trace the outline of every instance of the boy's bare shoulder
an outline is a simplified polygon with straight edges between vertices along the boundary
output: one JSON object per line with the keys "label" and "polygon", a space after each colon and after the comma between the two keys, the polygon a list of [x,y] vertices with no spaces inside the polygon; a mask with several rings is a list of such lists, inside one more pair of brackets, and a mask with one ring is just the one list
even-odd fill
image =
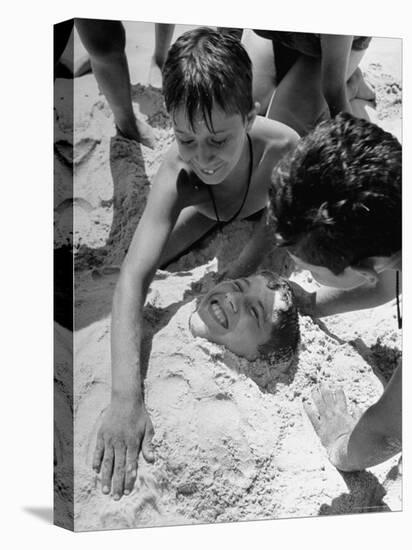
{"label": "boy's bare shoulder", "polygon": [[272,160],[276,161],[287,152],[295,147],[300,138],[296,131],[283,123],[266,118],[267,117],[258,116],[253,126],[251,133],[252,138],[258,145],[263,157],[266,156]]}
{"label": "boy's bare shoulder", "polygon": [[167,188],[176,188],[177,181],[182,177],[190,177],[190,173],[191,171],[189,167],[183,160],[179,154],[176,142],[173,142],[166,151],[163,156],[161,164],[156,176],[155,181],[162,185],[164,189]]}
{"label": "boy's bare shoulder", "polygon": [[[164,198],[167,196],[173,201],[177,201],[181,208],[200,202],[205,198],[205,188],[201,193],[198,187],[205,187],[197,178],[188,164],[180,156],[176,142],[173,142],[166,151],[163,157],[161,165],[155,177],[154,186],[157,190],[160,196]],[[210,197],[207,194],[206,198]]]}
{"label": "boy's bare shoulder", "polygon": [[162,161],[162,165],[163,169],[167,171],[170,175],[174,174],[177,176],[181,169],[186,169],[188,168],[186,164],[182,159],[179,154],[177,145],[175,140],[169,147],[166,151],[163,157]]}

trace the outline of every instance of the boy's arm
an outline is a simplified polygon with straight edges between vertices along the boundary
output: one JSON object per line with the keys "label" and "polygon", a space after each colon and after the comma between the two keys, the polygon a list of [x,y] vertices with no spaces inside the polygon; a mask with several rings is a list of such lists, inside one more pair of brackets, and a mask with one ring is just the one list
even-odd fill
{"label": "boy's arm", "polygon": [[312,311],[307,313],[315,317],[319,317],[371,308],[384,304],[396,297],[396,272],[392,270],[382,271],[378,276],[378,282],[374,287],[362,286],[356,288],[352,290],[343,290],[327,287],[323,287],[317,290],[312,302]]}
{"label": "boy's arm", "polygon": [[312,392],[313,403],[304,403],[305,410],[316,432],[327,451],[331,463],[340,470],[347,471],[361,470],[381,463],[401,451],[402,431],[402,384],[401,367],[398,366],[379,401],[367,409],[356,422],[348,412],[345,395],[342,389],[334,392],[324,386]]}
{"label": "boy's arm", "polygon": [[[376,307],[385,304],[396,297],[396,271],[388,270],[379,274],[377,284],[373,287],[364,286],[349,290],[344,290],[328,287],[322,287],[315,292],[308,292],[294,282],[289,282],[292,286],[297,305],[302,314],[318,318]],[[224,272],[223,277],[231,279],[248,276],[256,271],[264,257],[273,245],[272,238],[273,232],[265,222],[265,212],[256,227],[253,234],[236,262]]]}
{"label": "boy's arm", "polygon": [[271,241],[266,222],[266,210],[265,208],[260,219],[256,224],[253,230],[253,233],[243,249],[239,257],[221,276],[228,279],[235,279],[241,277],[246,277],[254,273],[262,261],[264,256],[271,247]]}
{"label": "boy's arm", "polygon": [[346,84],[349,60],[353,40],[353,36],[341,35],[331,35],[323,34],[321,37],[321,84],[322,92],[328,104],[331,116],[333,117],[342,111],[350,113],[352,112],[347,96]]}
{"label": "boy's arm", "polygon": [[177,218],[179,211],[178,202],[174,185],[170,185],[173,175],[167,165],[162,165],[153,185],[146,207],[135,233],[122,267],[120,276],[114,295],[113,302],[111,332],[112,382],[111,402],[104,414],[97,438],[93,467],[99,472],[101,468],[102,491],[109,494],[111,486],[115,500],[132,491],[136,479],[138,454],[142,449],[143,456],[150,461],[153,457],[150,447],[152,435],[152,426],[144,405],[140,367],[140,354],[143,308],[147,292],[157,267],[164,246]]}

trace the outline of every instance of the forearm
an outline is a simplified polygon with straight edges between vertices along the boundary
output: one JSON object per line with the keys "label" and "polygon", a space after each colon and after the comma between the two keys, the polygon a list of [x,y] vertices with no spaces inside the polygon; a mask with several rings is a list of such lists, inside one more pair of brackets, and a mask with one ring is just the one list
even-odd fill
{"label": "forearm", "polygon": [[329,458],[334,466],[343,471],[357,471],[374,466],[394,456],[399,451],[381,432],[374,430],[373,413],[373,406],[362,415],[362,416],[351,433],[341,436],[331,450]]}
{"label": "forearm", "polygon": [[226,277],[234,279],[240,277],[245,277],[250,275],[255,272],[261,263],[265,255],[273,245],[271,241],[268,228],[266,225],[266,213],[264,212],[261,218],[257,223],[254,229],[251,237],[243,249],[238,259],[227,270]]}
{"label": "forearm", "polygon": [[140,365],[140,355],[143,308],[146,292],[142,284],[137,283],[127,275],[123,273],[120,278],[114,294],[112,311],[111,336],[112,380],[112,400],[142,400]]}
{"label": "forearm", "polygon": [[398,367],[387,385],[383,394],[377,403],[368,408],[362,415],[351,431],[338,439],[330,451],[330,460],[338,468],[345,471],[361,470],[379,464],[395,455],[401,451],[402,431],[402,378],[401,367]]}
{"label": "forearm", "polygon": [[390,434],[386,434],[376,427],[375,410],[377,406],[372,406],[363,414],[351,432],[340,437],[331,450],[329,458],[334,466],[343,471],[357,471],[374,466],[381,463],[395,455],[401,450],[401,444],[399,439]]}
{"label": "forearm", "polygon": [[362,286],[355,289],[346,291],[327,287],[323,287],[316,291],[316,295],[313,304],[312,316],[317,317],[321,317],[376,307],[384,304],[395,298],[396,294],[395,271],[390,271],[380,275],[379,281],[375,287]]}
{"label": "forearm", "polygon": [[374,294],[370,289],[365,289],[363,293],[357,289],[350,291],[344,291],[337,289],[327,287],[323,287],[316,292],[315,299],[313,306],[313,317],[322,317],[375,307],[380,304]]}

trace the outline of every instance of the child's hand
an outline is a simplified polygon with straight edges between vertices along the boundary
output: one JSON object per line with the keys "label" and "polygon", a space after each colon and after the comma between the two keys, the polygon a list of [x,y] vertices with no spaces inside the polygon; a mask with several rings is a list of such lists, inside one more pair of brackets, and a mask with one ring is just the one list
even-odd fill
{"label": "child's hand", "polygon": [[97,472],[101,472],[101,482],[103,494],[109,494],[111,488],[114,500],[119,500],[121,496],[129,494],[133,489],[137,475],[137,462],[140,448],[145,459],[152,463],[154,459],[151,447],[151,440],[153,436],[153,427],[143,403],[133,403],[126,400],[119,403],[111,403],[105,413],[98,433],[95,451],[93,459],[93,467]]}
{"label": "child's hand", "polygon": [[341,458],[346,455],[348,439],[357,421],[349,414],[347,406],[346,397],[341,387],[334,391],[322,384],[320,387],[313,390],[311,396],[313,401],[307,401],[303,403],[304,409],[315,431],[326,450],[330,461],[334,465],[339,468],[341,462]]}

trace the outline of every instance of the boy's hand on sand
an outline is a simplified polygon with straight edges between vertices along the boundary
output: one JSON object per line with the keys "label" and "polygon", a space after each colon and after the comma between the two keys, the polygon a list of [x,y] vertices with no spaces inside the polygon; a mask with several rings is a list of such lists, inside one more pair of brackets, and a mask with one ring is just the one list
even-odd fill
{"label": "boy's hand on sand", "polygon": [[328,456],[332,464],[339,468],[340,461],[346,453],[348,439],[353,429],[357,422],[349,413],[347,406],[346,397],[341,387],[334,391],[322,384],[319,388],[315,388],[311,393],[312,401],[307,401],[303,403],[304,409],[312,425],[322,444],[327,451]]}
{"label": "boy's hand on sand", "polygon": [[126,401],[122,403],[111,403],[105,412],[102,421],[97,437],[96,447],[93,459],[93,467],[97,472],[101,472],[101,482],[103,494],[109,494],[111,489],[114,500],[119,500],[121,496],[130,494],[136,481],[138,456],[141,450],[146,461],[153,462],[154,458],[151,443],[153,432],[152,424],[143,403],[134,403]]}

